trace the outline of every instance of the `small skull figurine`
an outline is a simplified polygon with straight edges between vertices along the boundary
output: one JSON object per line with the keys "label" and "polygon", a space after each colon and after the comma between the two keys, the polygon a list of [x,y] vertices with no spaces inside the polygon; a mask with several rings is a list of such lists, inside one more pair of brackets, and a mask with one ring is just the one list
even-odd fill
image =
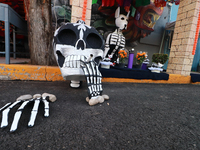
{"label": "small skull figurine", "polygon": [[[98,65],[99,63],[103,57],[104,49],[104,40],[96,30],[95,28],[85,25],[84,21],[81,20],[76,23],[67,23],[56,30],[54,34],[53,45],[54,53],[63,77],[66,80],[72,80],[74,83],[85,80],[85,76],[83,71],[81,68],[81,63],[84,62],[92,55],[94,60]],[[70,87],[73,87],[72,83]],[[79,87],[79,85],[78,85],[74,87]]]}

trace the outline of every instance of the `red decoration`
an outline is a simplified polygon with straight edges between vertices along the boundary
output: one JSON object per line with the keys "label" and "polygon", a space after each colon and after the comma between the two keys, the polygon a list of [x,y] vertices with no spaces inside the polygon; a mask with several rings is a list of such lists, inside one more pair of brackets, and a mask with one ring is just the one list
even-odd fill
{"label": "red decoration", "polygon": [[[124,2],[124,0],[116,0],[120,7],[122,7]],[[115,0],[113,0],[113,1],[114,1]]]}
{"label": "red decoration", "polygon": [[115,5],[115,3],[119,5],[120,7],[124,7],[125,8],[126,6],[126,9],[130,9],[127,7],[130,7],[133,0],[102,0],[102,7],[111,7]]}
{"label": "red decoration", "polygon": [[200,22],[200,10],[199,13],[197,24],[195,38],[193,48],[192,55],[194,55],[195,54],[197,42],[199,34]]}
{"label": "red decoration", "polygon": [[155,0],[154,3],[156,7],[165,7],[166,5],[166,1],[164,0]]}
{"label": "red decoration", "polygon": [[115,0],[102,0],[102,6],[105,7],[111,7],[115,4]]}
{"label": "red decoration", "polygon": [[86,15],[87,1],[88,0],[84,0],[82,14],[82,20],[85,21]]}
{"label": "red decoration", "polygon": [[180,1],[181,0],[176,0],[175,3],[175,5],[179,5]]}
{"label": "red decoration", "polygon": [[154,3],[156,7],[165,7],[167,2],[174,3],[176,4],[174,5],[179,5],[180,1],[181,0],[155,0]]}

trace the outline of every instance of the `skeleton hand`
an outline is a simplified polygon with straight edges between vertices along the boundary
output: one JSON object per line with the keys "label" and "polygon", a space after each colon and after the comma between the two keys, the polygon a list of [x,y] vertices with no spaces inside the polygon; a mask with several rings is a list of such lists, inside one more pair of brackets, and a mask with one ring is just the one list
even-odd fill
{"label": "skeleton hand", "polygon": [[89,97],[86,98],[86,100],[89,104],[90,105],[94,105],[98,103],[103,103],[105,99],[109,99],[110,98],[106,95],[102,95],[103,90],[102,87],[102,81],[101,83],[102,76],[99,70],[97,65],[93,60],[89,60],[89,61],[84,62],[83,61],[81,66],[85,75],[88,87],[88,93]]}
{"label": "skeleton hand", "polygon": [[30,95],[23,95],[18,98],[17,98],[16,102],[12,103],[8,103],[4,106],[1,108],[0,109],[0,113],[2,110],[2,117],[1,128],[4,128],[8,126],[8,117],[10,110],[18,104],[22,104],[21,105],[18,109],[14,116],[14,118],[11,127],[10,132],[13,132],[17,130],[18,124],[23,110],[28,103],[33,102],[34,102],[34,104],[33,108],[31,112],[30,121],[29,119],[28,126],[33,128],[35,120],[37,115],[38,109],[40,102],[43,102],[44,104],[44,116],[47,117],[49,116],[49,103],[48,101],[54,102],[56,99],[55,95],[50,94],[46,93],[41,94],[37,94],[33,95],[33,97]]}

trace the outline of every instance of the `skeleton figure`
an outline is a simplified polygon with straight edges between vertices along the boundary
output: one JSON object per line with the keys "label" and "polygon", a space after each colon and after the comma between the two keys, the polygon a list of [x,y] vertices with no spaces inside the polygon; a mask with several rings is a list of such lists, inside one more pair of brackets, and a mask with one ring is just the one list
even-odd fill
{"label": "skeleton figure", "polygon": [[120,14],[120,7],[118,7],[115,13],[115,23],[117,27],[117,28],[114,32],[109,34],[107,37],[105,47],[105,52],[104,54],[105,60],[110,60],[108,59],[109,55],[111,58],[111,62],[113,62],[117,60],[118,56],[118,50],[125,47],[125,38],[122,33],[122,30],[125,30],[127,28],[128,20],[129,15],[130,11],[128,12],[127,16]]}
{"label": "skeleton figure", "polygon": [[91,106],[101,101],[102,103],[106,99],[104,94],[102,96],[102,87],[101,80],[102,76],[98,69],[98,65],[103,58],[104,50],[104,40],[95,29],[89,26],[85,25],[84,21],[81,20],[76,23],[67,23],[55,31],[53,43],[54,53],[63,77],[66,80],[71,80],[70,86],[77,89],[80,85],[80,81],[86,80],[88,85],[88,92],[89,98],[88,96],[87,100]]}

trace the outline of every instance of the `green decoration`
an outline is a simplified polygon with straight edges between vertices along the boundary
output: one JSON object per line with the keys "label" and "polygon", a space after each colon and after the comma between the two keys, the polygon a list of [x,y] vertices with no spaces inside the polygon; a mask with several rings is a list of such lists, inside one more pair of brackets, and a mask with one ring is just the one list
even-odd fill
{"label": "green decoration", "polygon": [[133,18],[135,15],[136,9],[132,6],[132,10],[131,15]]}
{"label": "green decoration", "polygon": [[136,7],[148,5],[150,4],[150,0],[136,0],[136,6],[135,4]]}
{"label": "green decoration", "polygon": [[105,22],[106,25],[115,27],[116,26],[115,22],[115,18],[114,17],[110,17],[106,19]]}
{"label": "green decoration", "polygon": [[98,28],[106,28],[106,26],[104,22],[104,20],[99,20],[95,21],[92,25],[93,27],[97,29]]}
{"label": "green decoration", "polygon": [[92,0],[92,4],[96,4],[98,0]]}
{"label": "green decoration", "polygon": [[161,54],[157,53],[154,53],[156,54],[153,54],[152,58],[152,62],[164,64],[168,59],[168,57],[169,59],[168,54],[159,53]]}
{"label": "green decoration", "polygon": [[64,17],[66,12],[64,8],[62,7],[60,7],[60,8],[56,10],[57,14],[61,17]]}

